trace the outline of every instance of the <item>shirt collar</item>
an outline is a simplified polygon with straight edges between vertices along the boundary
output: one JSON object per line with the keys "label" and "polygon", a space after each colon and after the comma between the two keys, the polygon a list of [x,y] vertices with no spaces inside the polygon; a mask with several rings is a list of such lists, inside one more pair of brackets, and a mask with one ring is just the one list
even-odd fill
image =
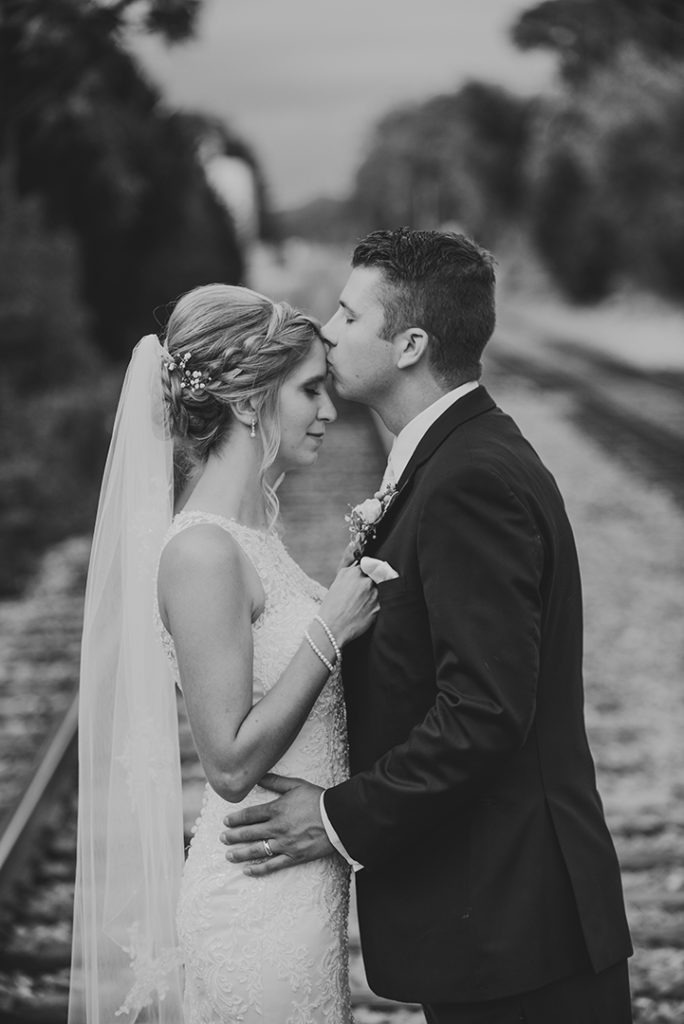
{"label": "shirt collar", "polygon": [[422,438],[435,421],[454,403],[479,386],[478,381],[474,380],[465,383],[446,393],[415,416],[400,432],[395,438],[388,459],[388,465],[395,483],[398,481]]}

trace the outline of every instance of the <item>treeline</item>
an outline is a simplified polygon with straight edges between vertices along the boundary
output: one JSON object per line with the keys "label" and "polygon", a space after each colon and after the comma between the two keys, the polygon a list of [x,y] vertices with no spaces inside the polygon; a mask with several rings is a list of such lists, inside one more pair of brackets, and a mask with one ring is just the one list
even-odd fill
{"label": "treeline", "polygon": [[527,101],[487,82],[470,82],[457,92],[391,112],[377,126],[348,202],[327,208],[327,221],[317,209],[317,225],[301,210],[296,219],[305,230],[329,231],[332,235],[406,224],[425,227],[452,224],[494,247],[513,232],[528,236],[555,282],[570,299],[586,302],[600,300],[619,284],[630,281],[678,300],[684,300],[684,4],[667,0],[548,0],[524,12],[512,29],[512,40],[522,49],[545,48],[556,53],[559,75],[554,93]]}
{"label": "treeline", "polygon": [[164,322],[167,302],[191,287],[212,280],[235,282],[242,280],[244,259],[232,218],[208,183],[198,149],[207,136],[215,147],[252,165],[261,201],[262,231],[270,230],[263,178],[248,146],[215,120],[168,111],[126,47],[127,33],[139,30],[157,32],[172,44],[192,34],[200,0],[123,0],[102,5],[96,0],[3,0],[0,10],[0,460],[0,593],[16,592],[44,545],[91,526],[122,366],[138,338]]}

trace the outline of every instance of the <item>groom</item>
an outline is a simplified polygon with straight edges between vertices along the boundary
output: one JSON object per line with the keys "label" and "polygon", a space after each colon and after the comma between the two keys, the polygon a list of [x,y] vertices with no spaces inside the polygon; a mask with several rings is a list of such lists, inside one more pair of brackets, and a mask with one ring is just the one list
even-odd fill
{"label": "groom", "polygon": [[373,232],[357,246],[338,310],[324,328],[335,387],[340,396],[374,408],[395,437],[385,480],[398,490],[364,552],[389,563],[399,575],[378,585],[380,611],[372,630],[346,648],[343,660],[352,774],[350,780],[324,792],[301,780],[270,779],[280,798],[227,817],[227,856],[236,861],[262,858],[265,838],[275,856],[248,869],[255,876],[339,851],[355,866],[363,958],[371,989],[394,1000],[422,1003],[429,1024],[629,1024],[631,1017],[626,961],[631,952],[616,855],[604,820],[583,718],[581,589],[573,536],[554,480],[518,429],[479,383],[481,354],[495,326],[493,258],[462,235],[403,229]]}

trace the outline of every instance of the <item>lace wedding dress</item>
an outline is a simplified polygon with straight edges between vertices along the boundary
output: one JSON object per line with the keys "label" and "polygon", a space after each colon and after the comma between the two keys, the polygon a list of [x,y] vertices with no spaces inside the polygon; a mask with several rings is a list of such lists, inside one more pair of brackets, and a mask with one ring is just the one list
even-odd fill
{"label": "lace wedding dress", "polygon": [[[349,896],[349,871],[340,857],[333,857],[293,867],[263,878],[249,878],[225,858],[226,847],[219,841],[224,816],[239,808],[274,799],[274,795],[256,786],[240,804],[227,803],[207,785],[185,865],[177,913],[178,934],[185,968],[185,1024],[351,1024],[351,1009],[348,981],[347,923]],[[273,686],[293,656],[323,596],[324,588],[309,578],[291,558],[275,532],[258,531],[209,513],[183,512],[175,517],[165,542],[180,531],[199,524],[213,524],[229,532],[253,562],[266,594],[264,611],[253,625],[254,663],[254,703]],[[279,774],[300,777],[325,788],[348,777],[345,713],[339,672],[333,673],[294,743],[272,770]],[[157,608],[156,621],[178,685],[179,679],[173,641],[161,622]]]}

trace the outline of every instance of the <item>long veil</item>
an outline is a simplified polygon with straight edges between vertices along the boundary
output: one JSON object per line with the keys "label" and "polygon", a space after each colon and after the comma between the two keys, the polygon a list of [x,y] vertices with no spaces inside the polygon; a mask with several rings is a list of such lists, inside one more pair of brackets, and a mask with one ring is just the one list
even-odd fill
{"label": "long veil", "polygon": [[182,978],[175,931],[175,908],[183,862],[182,802],[175,691],[153,621],[153,590],[162,542],[173,515],[172,445],[165,417],[161,379],[162,346],[152,334],[136,345],[123,385],[101,491],[87,582],[81,662],[79,725],[79,821],[69,1024],[111,1024],[117,1019],[133,1023],[142,1012],[145,1023],[178,1024],[182,1021]]}

